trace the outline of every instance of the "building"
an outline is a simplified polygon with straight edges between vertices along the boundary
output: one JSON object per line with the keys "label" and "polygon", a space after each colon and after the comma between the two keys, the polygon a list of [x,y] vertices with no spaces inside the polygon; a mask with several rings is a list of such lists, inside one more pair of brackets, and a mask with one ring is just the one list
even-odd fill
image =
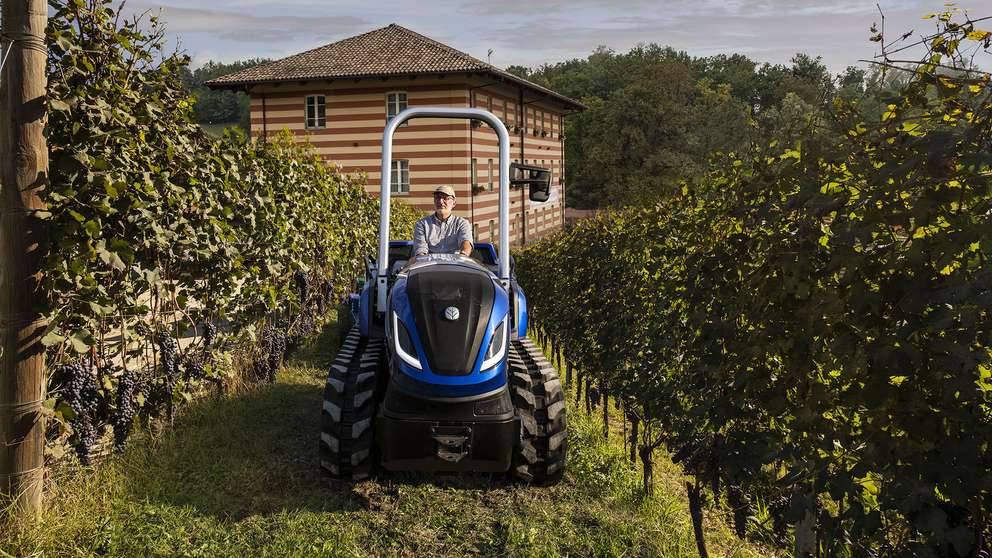
{"label": "building", "polygon": [[[525,189],[511,189],[510,230],[512,244],[527,243],[564,225],[564,116],[585,108],[582,104],[396,24],[207,82],[210,88],[244,90],[251,97],[251,134],[256,137],[271,136],[287,128],[301,141],[308,141],[324,159],[348,173],[367,172],[369,193],[379,193],[382,133],[388,119],[409,106],[479,107],[491,111],[505,123],[511,136],[511,161],[547,167],[553,172],[552,199],[541,204],[529,202]],[[413,119],[394,134],[392,182],[394,195],[426,211],[432,210],[432,190],[443,183],[454,187],[458,203],[454,212],[472,221],[477,241],[497,241],[498,231],[498,144],[495,132],[487,125],[465,120]]]}

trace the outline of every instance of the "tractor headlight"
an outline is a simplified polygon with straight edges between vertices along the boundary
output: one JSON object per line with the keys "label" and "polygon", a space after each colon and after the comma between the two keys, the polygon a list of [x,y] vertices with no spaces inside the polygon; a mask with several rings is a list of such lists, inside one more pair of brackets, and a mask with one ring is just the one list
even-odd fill
{"label": "tractor headlight", "polygon": [[490,344],[486,352],[481,366],[481,370],[486,370],[498,364],[504,357],[506,350],[506,336],[507,320],[505,317],[494,331],[491,340]]}
{"label": "tractor headlight", "polygon": [[422,366],[418,358],[409,333],[403,321],[399,319],[397,314],[394,310],[393,316],[394,352],[405,362],[418,370],[422,370]]}

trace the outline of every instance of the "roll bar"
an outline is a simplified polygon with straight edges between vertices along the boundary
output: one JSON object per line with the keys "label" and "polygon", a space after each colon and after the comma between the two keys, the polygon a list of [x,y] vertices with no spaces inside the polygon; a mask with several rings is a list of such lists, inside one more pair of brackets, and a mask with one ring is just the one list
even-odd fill
{"label": "roll bar", "polygon": [[386,312],[388,269],[388,253],[390,214],[392,146],[393,135],[400,125],[413,118],[455,118],[480,120],[487,123],[496,131],[499,141],[499,223],[498,274],[501,283],[505,286],[509,287],[509,237],[508,233],[510,168],[509,145],[509,134],[505,126],[494,114],[481,109],[463,108],[415,107],[403,110],[390,120],[384,130],[382,149],[379,243],[378,248],[376,294],[377,292],[376,308],[377,312]]}

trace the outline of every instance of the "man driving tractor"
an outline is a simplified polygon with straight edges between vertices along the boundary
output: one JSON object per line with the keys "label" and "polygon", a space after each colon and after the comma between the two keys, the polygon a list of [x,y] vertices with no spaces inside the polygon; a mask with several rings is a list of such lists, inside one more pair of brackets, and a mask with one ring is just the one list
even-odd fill
{"label": "man driving tractor", "polygon": [[450,186],[440,186],[434,191],[433,198],[435,211],[429,215],[417,221],[414,228],[413,243],[413,251],[414,257],[435,253],[456,253],[467,256],[471,254],[474,242],[471,225],[468,220],[452,213],[456,203],[454,188]]}

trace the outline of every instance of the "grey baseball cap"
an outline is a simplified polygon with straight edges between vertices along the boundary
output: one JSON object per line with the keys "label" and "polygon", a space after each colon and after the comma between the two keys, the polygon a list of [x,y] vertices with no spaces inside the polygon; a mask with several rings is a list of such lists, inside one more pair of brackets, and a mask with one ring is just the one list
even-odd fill
{"label": "grey baseball cap", "polygon": [[442,186],[438,186],[434,191],[434,193],[443,193],[451,197],[455,197],[455,190],[450,186],[444,185]]}

